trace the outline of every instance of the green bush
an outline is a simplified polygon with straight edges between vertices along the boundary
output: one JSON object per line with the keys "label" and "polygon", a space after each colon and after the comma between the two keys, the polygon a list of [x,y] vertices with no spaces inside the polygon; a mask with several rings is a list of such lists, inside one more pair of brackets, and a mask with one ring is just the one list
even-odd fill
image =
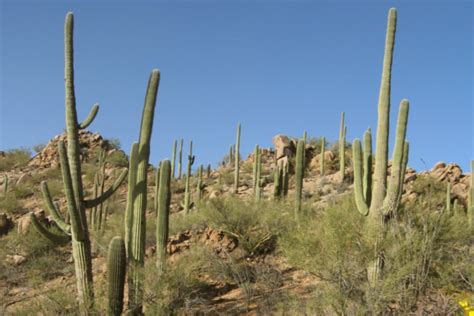
{"label": "green bush", "polygon": [[29,149],[25,148],[19,148],[15,149],[12,149],[7,151],[5,157],[0,157],[0,171],[6,171],[10,170],[14,167],[19,167],[24,165],[28,162],[31,157],[31,152]]}

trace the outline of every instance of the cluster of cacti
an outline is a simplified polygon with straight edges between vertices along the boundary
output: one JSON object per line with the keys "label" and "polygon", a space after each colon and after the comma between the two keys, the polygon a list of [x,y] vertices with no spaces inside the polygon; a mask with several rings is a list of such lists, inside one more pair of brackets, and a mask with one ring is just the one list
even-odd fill
{"label": "cluster of cacti", "polygon": [[325,137],[323,137],[322,136],[321,141],[320,166],[320,175],[323,176],[324,176],[325,172]]}
{"label": "cluster of cacti", "polygon": [[235,161],[234,180],[234,193],[236,194],[238,193],[239,183],[239,178],[240,158],[240,144],[241,124],[239,123],[238,122],[236,136],[235,152],[234,163]]}
{"label": "cluster of cacti", "polygon": [[298,214],[301,210],[303,183],[304,171],[304,167],[305,145],[304,140],[299,140],[297,146],[296,158],[295,173],[295,216],[298,220]]}
{"label": "cluster of cacti", "polygon": [[345,124],[345,114],[343,111],[341,114],[341,119],[339,137],[339,166],[341,178],[341,182],[343,182],[345,175],[345,156],[346,138],[347,128]]}
{"label": "cluster of cacti", "polygon": [[46,182],[42,182],[42,189],[47,207],[57,225],[62,230],[63,235],[55,234],[42,227],[32,213],[32,220],[38,231],[51,240],[64,241],[70,236],[72,240],[73,256],[75,267],[79,301],[86,314],[94,304],[91,247],[85,209],[99,206],[112,195],[126,177],[127,170],[124,170],[112,186],[101,195],[91,200],[85,200],[80,161],[79,130],[87,128],[92,123],[99,109],[98,105],[94,105],[89,115],[82,123],[78,122],[74,86],[73,51],[73,37],[74,17],[72,13],[68,13],[65,22],[65,74],[67,151],[64,142],[60,141],[58,145],[62,176],[66,195],[67,207],[71,223],[67,224],[61,217],[58,204],[54,204]]}
{"label": "cluster of cacti", "polygon": [[[108,206],[108,200],[92,208],[89,214],[89,221],[92,229],[97,233],[103,230],[105,226],[105,222],[107,218]],[[105,168],[106,150],[102,148],[99,154],[99,162],[98,169],[95,175],[94,180],[93,198],[97,198],[99,196],[104,194],[105,186]]]}
{"label": "cluster of cacti", "polygon": [[190,184],[191,170],[195,160],[195,156],[192,153],[192,149],[193,143],[191,140],[190,143],[188,157],[187,172],[185,176],[185,188],[184,203],[183,207],[185,212],[188,213],[191,207],[191,199]]}
{"label": "cluster of cacti", "polygon": [[[408,157],[409,146],[405,139],[408,119],[409,105],[408,100],[402,100],[400,106],[397,125],[395,147],[393,154],[390,178],[387,185],[388,146],[389,124],[391,67],[396,25],[396,9],[390,9],[389,13],[382,80],[379,98],[375,163],[373,185],[369,177],[370,173],[371,148],[370,141],[370,131],[366,132],[364,139],[364,168],[369,170],[364,171],[364,180],[362,172],[362,164],[361,145],[359,140],[355,139],[353,143],[354,191],[357,208],[360,213],[369,217],[369,235],[376,240],[375,244],[376,248],[380,239],[384,232],[384,224],[387,219],[395,215],[400,202]],[[374,285],[376,280],[380,279],[383,266],[383,259],[380,250],[376,250],[376,258],[368,270],[370,284]],[[372,186],[372,196],[368,195]]]}

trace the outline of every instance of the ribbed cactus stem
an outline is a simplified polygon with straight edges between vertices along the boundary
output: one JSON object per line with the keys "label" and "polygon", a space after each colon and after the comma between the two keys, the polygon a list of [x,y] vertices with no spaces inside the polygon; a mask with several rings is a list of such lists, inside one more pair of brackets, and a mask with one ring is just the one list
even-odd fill
{"label": "ribbed cactus stem", "polygon": [[164,160],[161,165],[161,169],[159,182],[160,182],[157,200],[158,200],[156,232],[156,252],[157,256],[156,261],[159,276],[163,273],[166,261],[166,249],[168,237],[169,218],[171,195],[170,183],[171,179],[171,169],[169,160]]}
{"label": "ribbed cactus stem", "polygon": [[116,236],[111,241],[109,245],[107,260],[107,270],[108,292],[108,306],[107,315],[112,316],[121,316],[123,308],[124,292],[126,269],[127,264],[126,260],[125,241],[120,237]]}
{"label": "ribbed cactus stem", "polygon": [[384,215],[395,214],[398,208],[398,206],[400,191],[402,187],[401,182],[403,182],[404,174],[402,175],[403,170],[404,150],[408,119],[409,108],[409,104],[408,100],[402,100],[400,105],[397,126],[395,144],[392,161],[391,173],[387,191],[383,206],[383,211]]}
{"label": "ribbed cactus stem", "polygon": [[187,171],[185,181],[185,194],[184,199],[185,197],[184,206],[184,211],[189,214],[191,200],[190,202],[190,181],[192,165],[193,165],[195,158],[192,153],[193,151],[193,143],[194,142],[190,141],[188,157]]}
{"label": "ribbed cactus stem", "polygon": [[321,137],[321,141],[320,156],[320,175],[323,176],[324,176],[325,172],[325,137]]}
{"label": "ribbed cactus stem", "polygon": [[254,149],[253,158],[253,172],[252,176],[253,184],[253,189],[255,195],[256,193],[258,182],[257,174],[258,166],[258,160],[260,149],[259,150],[259,145],[256,145]]}
{"label": "ribbed cactus stem", "polygon": [[177,140],[174,140],[173,145],[172,157],[171,164],[171,176],[173,180],[175,177],[175,166],[176,162],[177,146]]}
{"label": "ribbed cactus stem", "polygon": [[273,195],[275,200],[276,200],[280,199],[282,191],[283,173],[283,168],[279,166],[278,167],[278,163],[274,171],[274,188]]}
{"label": "ribbed cactus stem", "polygon": [[234,158],[235,146],[233,145],[231,145],[229,149],[229,158],[228,165],[231,166],[232,166],[233,162],[234,162]]}
{"label": "ribbed cactus stem", "polygon": [[452,215],[451,200],[451,194],[452,186],[450,182],[447,183],[446,196],[446,203],[445,207],[446,211],[447,214]]}
{"label": "ribbed cactus stem", "polygon": [[211,164],[208,164],[207,167],[207,173],[206,171],[207,175],[207,178],[210,178],[212,170],[211,168]]}
{"label": "ribbed cactus stem", "polygon": [[131,234],[132,223],[133,207],[133,201],[136,194],[136,175],[138,163],[138,142],[134,142],[131,147],[129,162],[128,188],[127,193],[127,201],[125,215],[125,245],[126,249],[127,257],[129,257],[129,252],[131,240],[130,238]]}
{"label": "ribbed cactus stem", "polygon": [[238,122],[236,134],[235,155],[234,160],[235,160],[234,181],[234,193],[236,194],[238,193],[239,183],[239,178],[240,158],[240,142],[241,128],[241,124],[239,123]]}
{"label": "ribbed cactus stem", "polygon": [[180,141],[180,145],[178,157],[178,179],[181,179],[182,177],[182,157],[184,141],[182,138]]}
{"label": "ribbed cactus stem", "polygon": [[203,192],[203,165],[200,165],[200,166],[198,169],[197,189],[197,194],[199,202],[202,198]]}
{"label": "ribbed cactus stem", "polygon": [[345,122],[345,114],[343,111],[341,114],[340,130],[339,137],[339,170],[341,177],[341,183],[344,179],[345,173],[345,137],[346,133]]}
{"label": "ribbed cactus stem", "polygon": [[369,212],[368,205],[363,193],[364,192],[363,187],[362,165],[362,161],[361,144],[359,139],[355,139],[352,145],[353,155],[352,160],[353,158],[354,186],[354,194],[356,205],[358,210],[362,215],[367,216]]}
{"label": "ribbed cactus stem", "polygon": [[156,69],[150,73],[142,117],[138,147],[138,157],[132,212],[132,225],[130,237],[129,260],[131,270],[129,274],[129,308],[132,314],[142,314],[143,289],[143,276],[140,270],[144,267],[145,241],[146,218],[147,198],[147,175],[150,150],[150,145],[156,101],[160,77],[160,71]]}
{"label": "ribbed cactus stem", "polygon": [[381,83],[378,106],[378,118],[376,138],[376,143],[375,164],[374,169],[372,197],[369,216],[371,217],[373,222],[380,222],[381,211],[387,188],[387,174],[388,152],[389,123],[390,105],[390,96],[391,72],[394,46],[395,42],[396,23],[397,15],[396,10],[393,8],[389,10],[383,67]]}
{"label": "ribbed cactus stem", "polygon": [[299,140],[297,146],[296,158],[295,177],[295,216],[298,220],[298,214],[301,210],[302,198],[303,183],[304,169],[304,163],[303,161],[305,145],[303,140]]}
{"label": "ribbed cactus stem", "polygon": [[159,189],[160,175],[162,162],[160,161],[156,169],[155,176],[155,186],[154,197],[155,195],[154,204],[154,208],[155,212],[157,212],[158,206],[158,193]]}
{"label": "ribbed cactus stem", "polygon": [[305,146],[304,154],[303,159],[303,168],[306,168],[306,151],[307,137],[308,139],[307,135],[307,131],[305,130],[303,134],[303,139]]}
{"label": "ribbed cactus stem", "polygon": [[373,161],[372,146],[372,139],[371,130],[369,127],[364,134],[363,162],[363,193],[364,199],[368,207],[370,207],[371,200],[372,182],[372,165]]}
{"label": "ribbed cactus stem", "polygon": [[288,195],[289,183],[289,163],[287,162],[286,161],[282,167],[283,173],[282,192],[282,197],[286,197]]}

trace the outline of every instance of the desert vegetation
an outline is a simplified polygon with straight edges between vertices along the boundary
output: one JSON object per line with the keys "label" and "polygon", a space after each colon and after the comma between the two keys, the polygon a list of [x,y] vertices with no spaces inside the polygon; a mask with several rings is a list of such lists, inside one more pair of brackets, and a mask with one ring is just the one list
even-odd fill
{"label": "desert vegetation", "polygon": [[374,153],[372,149],[372,130],[368,129],[361,140],[346,142],[347,124],[344,111],[341,116],[339,139],[333,143],[323,136],[288,137],[280,134],[273,138],[274,149],[257,147],[247,158],[240,150],[242,125],[237,122],[235,142],[217,166],[194,166],[193,140],[175,140],[170,150],[172,158],[153,166],[148,162],[160,79],[159,69],[152,70],[149,77],[138,136],[128,155],[122,151],[118,139],[107,140],[86,130],[100,111],[95,104],[83,122],[78,120],[74,86],[73,43],[74,14],[68,12],[65,22],[65,47],[66,131],[45,145],[35,146],[36,156],[24,148],[2,152],[0,159],[0,294],[1,313],[8,315],[143,315],[221,314],[230,315],[453,315],[471,311],[474,305],[474,222],[473,179],[454,164],[439,163],[430,170],[417,172],[409,167],[409,146],[406,136],[409,125],[409,100],[401,100],[392,159],[388,159],[391,74],[398,11],[389,10],[378,110]]}

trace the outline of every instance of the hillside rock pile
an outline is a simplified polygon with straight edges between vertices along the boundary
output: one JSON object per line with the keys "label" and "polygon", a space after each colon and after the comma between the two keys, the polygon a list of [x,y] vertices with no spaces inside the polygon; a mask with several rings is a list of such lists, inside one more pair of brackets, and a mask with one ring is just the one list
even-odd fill
{"label": "hillside rock pile", "polygon": [[[48,142],[44,149],[30,160],[27,167],[32,167],[40,169],[53,168],[59,166],[58,147],[59,140],[67,143],[66,134],[62,134],[56,136]],[[100,134],[83,130],[79,130],[79,137],[81,161],[87,161],[91,154],[93,152],[97,149],[102,148],[109,150],[111,146]]]}

